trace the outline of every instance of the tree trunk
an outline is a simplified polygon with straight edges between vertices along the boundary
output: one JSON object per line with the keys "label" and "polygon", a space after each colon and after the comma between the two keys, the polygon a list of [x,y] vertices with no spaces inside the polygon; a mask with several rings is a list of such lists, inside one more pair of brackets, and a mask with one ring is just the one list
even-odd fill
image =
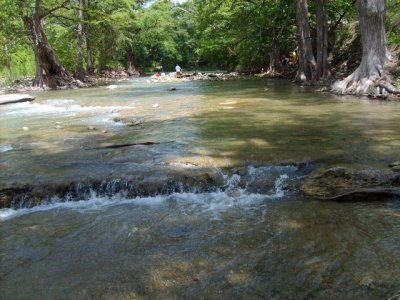
{"label": "tree trunk", "polygon": [[357,0],[362,46],[362,59],[360,65],[355,72],[343,80],[335,82],[331,89],[338,94],[357,94],[364,95],[368,93],[375,82],[383,77],[385,64],[390,60],[390,55],[387,49],[386,44],[385,17],[385,0]]}
{"label": "tree trunk", "polygon": [[140,72],[135,68],[134,63],[134,57],[133,50],[131,46],[130,45],[127,54],[128,61],[127,72],[129,76],[140,76]]}
{"label": "tree trunk", "polygon": [[11,71],[12,67],[11,62],[11,57],[8,48],[7,38],[3,38],[3,47],[4,63],[7,70],[11,77]]}
{"label": "tree trunk", "polygon": [[269,64],[268,73],[271,75],[276,75],[276,67],[280,65],[279,56],[278,58],[279,53],[278,44],[276,38],[273,38],[271,42],[271,47],[269,53]]}
{"label": "tree trunk", "polygon": [[316,64],[312,48],[308,15],[308,9],[307,0],[296,0],[296,14],[297,34],[298,54],[299,66],[295,81],[299,83],[310,83],[313,78],[313,73],[315,72]]}
{"label": "tree trunk", "polygon": [[330,75],[328,64],[328,18],[326,9],[325,0],[317,0],[317,80],[323,82],[327,80]]}
{"label": "tree trunk", "polygon": [[85,77],[83,65],[83,59],[84,45],[82,29],[83,11],[82,13],[83,1],[79,0],[79,2],[78,19],[79,19],[77,27],[78,43],[79,47],[78,48],[78,63],[75,75],[76,78],[84,82],[85,78]]}
{"label": "tree trunk", "polygon": [[53,49],[49,43],[44,28],[44,19],[40,14],[41,0],[36,0],[35,5],[34,12],[32,17],[24,16],[23,18],[25,27],[30,32],[33,44],[33,48],[35,56],[36,68],[36,76],[34,82],[34,86],[40,87],[42,88],[46,86],[54,88],[62,84],[71,82],[72,80],[71,76],[65,68],[59,61]]}
{"label": "tree trunk", "polygon": [[86,22],[84,28],[86,40],[86,50],[87,60],[86,71],[89,76],[93,75],[94,73],[93,63],[93,59],[91,43],[91,38],[90,19],[90,15],[89,11],[90,5],[90,0],[85,0],[86,19],[85,17]]}

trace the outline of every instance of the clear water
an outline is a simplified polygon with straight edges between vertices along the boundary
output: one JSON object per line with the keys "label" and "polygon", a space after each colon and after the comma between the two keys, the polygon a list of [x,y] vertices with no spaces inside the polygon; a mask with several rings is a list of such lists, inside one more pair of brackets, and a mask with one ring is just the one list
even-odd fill
{"label": "clear water", "polygon": [[[89,201],[47,204],[29,209],[0,209],[0,299],[231,299],[386,299],[400,293],[400,204],[396,200],[377,203],[349,203],[321,202],[303,198],[287,185],[290,180],[297,180],[288,168],[276,175],[275,185],[268,193],[258,194],[238,186],[236,176],[226,178],[227,190],[211,193],[182,193],[145,198],[127,199],[121,193],[109,198],[93,194]],[[314,165],[327,166],[340,164],[355,167],[381,167],[400,159],[399,103],[389,103],[321,95],[282,80],[253,80],[222,82],[194,82],[178,84],[155,84],[142,78],[120,83],[115,91],[102,87],[90,89],[38,93],[36,102],[1,106],[0,135],[0,185],[5,187],[15,184],[53,184],[87,178],[106,178],[153,166],[168,166],[176,168],[231,167],[248,163],[274,165],[284,162],[313,161]],[[98,149],[111,144],[136,143],[148,141],[172,143],[114,149]],[[140,119],[141,125],[132,127],[113,121],[115,117]],[[171,87],[177,87],[177,92],[167,91]]]}

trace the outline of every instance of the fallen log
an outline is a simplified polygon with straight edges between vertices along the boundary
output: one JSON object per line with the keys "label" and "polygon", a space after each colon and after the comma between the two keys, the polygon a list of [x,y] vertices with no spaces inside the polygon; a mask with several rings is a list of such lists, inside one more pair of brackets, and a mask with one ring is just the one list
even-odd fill
{"label": "fallen log", "polygon": [[127,147],[138,146],[144,146],[160,144],[174,143],[174,141],[169,141],[167,142],[149,142],[135,143],[117,144],[110,145],[101,147],[96,148],[98,149],[114,149]]}
{"label": "fallen log", "polygon": [[27,94],[8,94],[6,95],[0,95],[0,105],[11,104],[13,103],[28,102],[32,101],[36,98]]}

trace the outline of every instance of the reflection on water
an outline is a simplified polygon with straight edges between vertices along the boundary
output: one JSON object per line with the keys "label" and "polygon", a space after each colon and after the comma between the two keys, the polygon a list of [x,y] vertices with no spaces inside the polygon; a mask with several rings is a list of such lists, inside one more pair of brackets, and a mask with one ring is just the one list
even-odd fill
{"label": "reflection on water", "polygon": [[[386,299],[400,293],[400,206],[397,201],[381,203],[325,203],[306,199],[281,187],[296,168],[286,166],[285,173],[266,167],[258,179],[239,187],[236,174],[228,178],[226,189],[210,193],[177,193],[146,198],[127,199],[120,195],[102,198],[93,194],[89,201],[51,204],[31,209],[0,211],[0,299],[242,299]],[[254,80],[223,82],[197,82],[166,84],[147,83],[144,78],[123,82],[113,91],[101,88],[38,93],[36,102],[15,104],[1,107],[0,132],[0,185],[69,182],[87,178],[123,178],[125,172],[156,165],[190,169],[240,165],[249,161],[263,165],[270,165],[285,161],[311,160],[325,166],[338,164],[381,166],[400,159],[398,120],[400,104],[338,98],[330,95],[317,94],[282,80]],[[104,145],[147,142],[162,142],[156,145],[110,149],[98,149]],[[256,185],[272,177],[275,187],[262,194]],[[140,120],[136,126],[128,127],[122,120]]]}

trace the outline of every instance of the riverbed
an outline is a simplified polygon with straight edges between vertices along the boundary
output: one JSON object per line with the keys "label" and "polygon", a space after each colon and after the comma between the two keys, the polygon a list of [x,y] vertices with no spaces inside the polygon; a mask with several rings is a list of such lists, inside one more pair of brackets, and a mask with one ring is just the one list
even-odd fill
{"label": "riverbed", "polygon": [[[66,182],[85,187],[85,196],[63,199],[55,195],[39,205],[26,201],[0,210],[0,299],[197,299],[303,299],[307,298],[342,299],[385,299],[400,293],[400,237],[400,205],[398,201],[340,203],[318,201],[304,197],[297,189],[297,183],[312,169],[339,166],[355,168],[382,167],[400,159],[399,103],[344,97],[316,93],[310,88],[297,86],[286,80],[257,79],[203,82],[155,83],[146,78],[138,78],[116,84],[112,89],[105,87],[35,93],[35,102],[8,105],[1,108],[0,133],[0,185],[4,188],[21,187],[29,185],[56,187]],[[210,189],[196,183],[195,172],[205,172],[219,178]],[[133,193],[129,186],[133,181],[121,182],[133,176],[147,182],[142,193]],[[149,192],[161,179],[174,187]],[[179,185],[164,171],[180,173]],[[92,183],[104,181],[105,193]]]}

